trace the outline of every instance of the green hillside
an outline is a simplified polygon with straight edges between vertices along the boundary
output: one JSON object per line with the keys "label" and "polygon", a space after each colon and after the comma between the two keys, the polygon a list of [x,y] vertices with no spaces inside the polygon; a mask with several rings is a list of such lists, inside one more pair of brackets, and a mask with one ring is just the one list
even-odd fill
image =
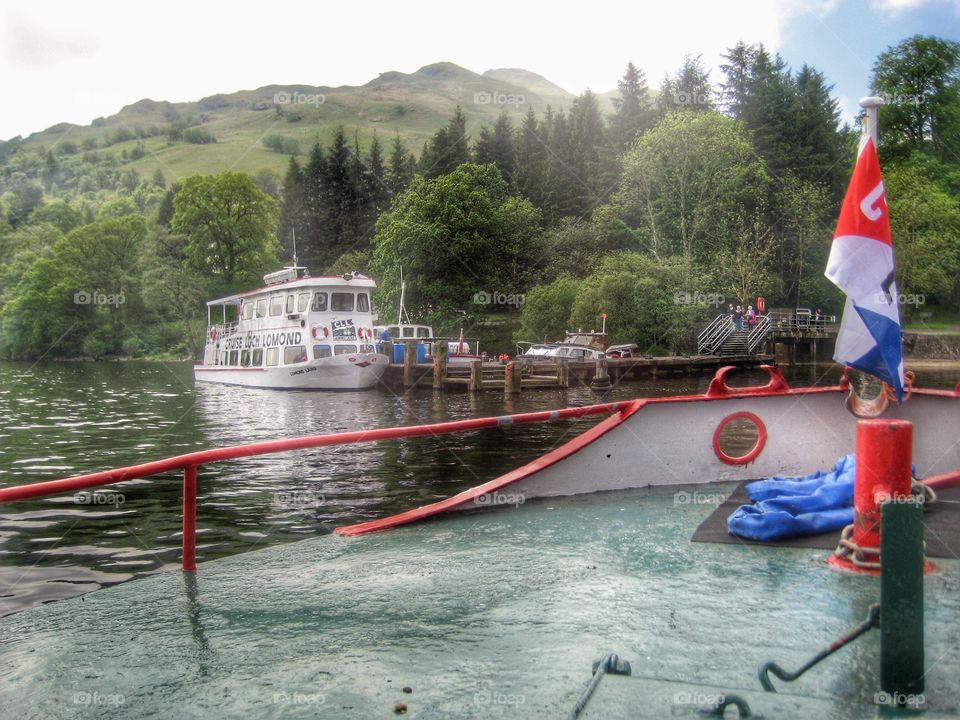
{"label": "green hillside", "polygon": [[[89,126],[60,124],[29,136],[19,146],[30,152],[51,150],[59,156],[89,152],[109,152],[118,157],[120,169],[134,169],[142,177],[150,177],[158,168],[169,180],[195,173],[211,173],[226,169],[246,171],[251,174],[266,168],[283,173],[289,156],[264,147],[264,137],[277,135],[297,141],[301,156],[316,142],[327,144],[339,124],[352,136],[354,132],[364,147],[376,132],[385,142],[398,133],[417,154],[428,137],[446,122],[458,104],[467,116],[467,132],[474,136],[484,124],[491,125],[504,109],[517,121],[532,107],[539,116],[547,107],[568,108],[575,96],[539,75],[522,69],[497,69],[478,74],[451,63],[436,63],[411,73],[387,72],[361,86],[270,85],[253,90],[214,95],[195,102],[175,103],[145,99],[126,106],[113,116],[97,119]],[[201,145],[170,137],[170,129],[177,124],[191,130],[206,130],[216,141]],[[609,99],[601,97],[605,109]]]}

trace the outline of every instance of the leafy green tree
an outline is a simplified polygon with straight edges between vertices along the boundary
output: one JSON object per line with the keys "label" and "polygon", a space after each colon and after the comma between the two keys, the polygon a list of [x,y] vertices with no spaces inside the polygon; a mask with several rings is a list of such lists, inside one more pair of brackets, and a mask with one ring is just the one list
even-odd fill
{"label": "leafy green tree", "polygon": [[481,316],[488,307],[474,301],[477,293],[521,293],[529,284],[535,265],[543,255],[540,246],[539,213],[527,200],[510,195],[506,183],[494,166],[464,163],[450,174],[430,180],[417,177],[394,202],[391,210],[380,217],[374,239],[373,271],[379,282],[378,303],[381,308],[396,307],[400,294],[399,271],[402,266],[405,277],[416,279],[407,289],[405,303],[412,317],[426,318],[433,324],[449,323],[458,311]]}
{"label": "leafy green tree", "polygon": [[882,53],[874,66],[872,86],[874,92],[884,95],[888,102],[879,111],[881,146],[891,154],[902,157],[914,150],[927,151],[942,162],[958,162],[958,148],[960,144],[960,43],[929,36],[914,35]]}
{"label": "leafy green tree", "polygon": [[716,251],[729,245],[764,204],[770,181],[741,124],[715,113],[678,112],[667,116],[656,126],[643,135],[623,160],[623,171],[618,189],[612,198],[607,216],[621,220],[634,233],[642,249],[659,258],[675,255],[705,261]]}
{"label": "leafy green tree", "polygon": [[525,293],[521,315],[522,325],[515,335],[516,342],[528,342],[554,341],[563,339],[570,326],[571,311],[580,291],[580,281],[567,275],[561,275],[549,283],[533,287]]}
{"label": "leafy green tree", "polygon": [[601,313],[607,313],[607,330],[610,344],[636,342],[643,353],[689,350],[694,341],[696,323],[716,313],[716,308],[680,300],[697,293],[705,297],[713,293],[706,278],[696,272],[690,264],[680,258],[657,260],[645,254],[627,252],[613,254],[604,259],[597,271],[580,282],[579,290],[571,310],[570,325],[576,328],[599,330],[602,324]]}
{"label": "leafy green tree", "polygon": [[67,233],[82,224],[83,218],[80,212],[67,203],[61,200],[57,200],[45,204],[35,209],[30,218],[30,224],[50,223],[56,227],[63,233]]}
{"label": "leafy green tree", "polygon": [[198,272],[210,275],[227,287],[258,282],[261,274],[276,264],[279,247],[276,240],[277,206],[275,201],[260,190],[246,173],[226,171],[215,175],[195,175],[185,179],[174,200],[174,214],[171,224],[173,230],[189,238],[187,253],[190,263]]}
{"label": "leafy green tree", "polygon": [[924,295],[927,302],[947,304],[955,297],[960,285],[960,208],[956,200],[930,179],[921,162],[906,164],[897,164],[886,167],[884,181],[890,214],[891,232],[896,253],[898,290],[904,294]]}

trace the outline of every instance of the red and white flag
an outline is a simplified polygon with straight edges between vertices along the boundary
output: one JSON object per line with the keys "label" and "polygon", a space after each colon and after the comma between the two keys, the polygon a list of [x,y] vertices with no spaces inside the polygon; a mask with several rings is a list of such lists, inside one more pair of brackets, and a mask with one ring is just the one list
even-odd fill
{"label": "red and white flag", "polygon": [[874,375],[895,388],[898,399],[902,403],[904,382],[898,299],[899,295],[894,280],[894,255],[884,188],[877,152],[872,138],[868,137],[862,145],[841,209],[825,274],[847,297],[834,356],[836,361]]}

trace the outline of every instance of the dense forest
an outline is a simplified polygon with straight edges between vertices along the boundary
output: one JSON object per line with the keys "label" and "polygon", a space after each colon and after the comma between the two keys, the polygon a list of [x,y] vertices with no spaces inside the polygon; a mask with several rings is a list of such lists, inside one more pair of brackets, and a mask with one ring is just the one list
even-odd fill
{"label": "dense forest", "polygon": [[[765,295],[769,306],[820,306],[839,313],[843,298],[822,276],[836,218],[860,134],[843,123],[828,80],[809,64],[795,70],[762,46],[740,43],[729,49],[717,79],[693,56],[652,90],[642,70],[628,65],[610,113],[589,90],[565,108],[530,109],[517,123],[505,111],[493,125],[469,132],[461,107],[421,148],[410,148],[399,135],[364,143],[346,126],[304,154],[275,138],[263,141],[291,157],[284,178],[272,172],[195,175],[168,182],[161,171],[142,178],[94,141],[32,151],[15,140],[0,144],[0,355],[6,358],[148,356],[196,356],[202,343],[205,299],[259,285],[261,274],[291,261],[295,237],[299,258],[314,274],[362,270],[378,280],[377,308],[388,317],[396,312],[402,266],[409,314],[449,333],[459,328],[489,337],[493,326],[508,328],[517,340],[561,337],[565,329],[596,327],[605,312],[612,342],[637,342],[645,352],[689,351],[697,328],[723,305]],[[901,309],[907,316],[957,315],[960,284],[960,44],[916,35],[885,51],[875,62],[870,89],[887,100],[880,113],[881,153],[902,294],[917,300]],[[202,125],[176,119],[167,130],[132,128],[128,140],[161,132],[189,134],[191,143],[211,142]]]}

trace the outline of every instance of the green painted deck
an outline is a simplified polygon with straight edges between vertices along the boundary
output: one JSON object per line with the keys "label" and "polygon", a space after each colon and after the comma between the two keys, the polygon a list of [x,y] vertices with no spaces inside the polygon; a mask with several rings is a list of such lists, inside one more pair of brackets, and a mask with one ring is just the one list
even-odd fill
{"label": "green painted deck", "polygon": [[[889,716],[873,699],[879,683],[879,632],[871,632],[789,685],[775,680],[781,695],[764,694],[757,679],[757,666],[770,659],[792,671],[834,638],[860,622],[880,592],[877,578],[842,574],[823,563],[825,551],[689,543],[693,530],[716,506],[674,502],[679,488],[664,487],[538,502],[457,516],[356,539],[330,535],[202,564],[195,577],[171,571],[6,617],[0,631],[0,704],[4,718],[92,717],[263,718],[284,717],[389,718],[396,702],[407,703],[409,718],[564,718],[589,680],[591,663],[612,650],[631,663],[634,677],[604,677],[583,718],[703,717],[699,709],[717,693],[740,692],[763,717],[844,718]],[[926,578],[926,717],[954,716],[960,706],[960,560],[937,560],[941,571]],[[700,500],[720,499],[733,489],[730,485],[697,486]]]}

